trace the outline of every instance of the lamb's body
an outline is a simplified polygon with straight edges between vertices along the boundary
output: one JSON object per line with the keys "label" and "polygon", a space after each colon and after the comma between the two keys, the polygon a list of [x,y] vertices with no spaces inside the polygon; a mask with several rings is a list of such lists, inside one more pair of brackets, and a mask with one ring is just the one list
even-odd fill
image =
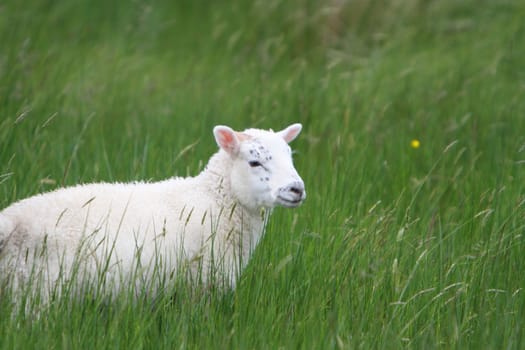
{"label": "lamb's body", "polygon": [[[72,266],[75,258],[93,250],[89,257],[85,272],[95,275],[105,268],[108,257],[110,269],[116,266],[127,275],[137,272],[137,255],[140,251],[141,266],[152,268],[161,251],[162,257],[171,261],[184,260],[196,262],[204,272],[210,267],[204,259],[209,257],[209,250],[213,244],[215,250],[214,259],[223,259],[225,266],[234,267],[232,259],[239,254],[247,261],[249,253],[258,241],[263,231],[263,219],[259,213],[251,213],[241,206],[235,204],[229,192],[228,183],[224,179],[224,170],[230,165],[226,152],[220,152],[211,160],[213,172],[207,170],[192,178],[177,178],[155,183],[109,184],[96,184],[82,185],[36,196],[19,202],[1,212],[0,221],[9,223],[11,230],[2,246],[3,261],[17,262],[18,278],[27,278],[32,269],[33,255],[42,256],[58,268],[49,271],[49,280],[57,279],[60,270],[57,265]],[[234,271],[223,271],[228,273],[233,284]],[[28,214],[39,220],[28,220]],[[45,248],[45,255],[39,254]]]}
{"label": "lamb's body", "polygon": [[[216,133],[216,139],[222,149],[211,158],[205,170],[195,177],[170,179],[154,183],[110,184],[103,183],[76,186],[57,190],[20,201],[0,212],[0,274],[11,277],[15,286],[28,281],[35,273],[35,266],[41,270],[42,283],[52,287],[61,278],[70,278],[74,268],[77,274],[100,280],[103,273],[114,287],[130,279],[151,281],[151,273],[160,266],[163,273],[172,276],[182,268],[189,267],[189,271],[198,273],[195,277],[206,279],[210,269],[216,269],[233,286],[240,269],[248,262],[249,257],[262,235],[269,210],[277,203],[251,203],[243,189],[251,184],[235,184],[237,175],[242,179],[246,174],[235,174],[246,161],[244,154],[253,154],[254,146],[242,151],[243,138],[255,141],[260,139],[250,134],[228,134],[223,141],[219,129]],[[277,196],[283,205],[294,206],[304,199],[304,190],[288,186],[286,194],[280,187]],[[299,197],[282,201],[297,192]],[[251,173],[255,173],[254,166],[250,160]],[[229,142],[237,142],[233,151]],[[256,174],[258,180],[265,182],[261,176]],[[301,180],[296,176],[296,185]]]}

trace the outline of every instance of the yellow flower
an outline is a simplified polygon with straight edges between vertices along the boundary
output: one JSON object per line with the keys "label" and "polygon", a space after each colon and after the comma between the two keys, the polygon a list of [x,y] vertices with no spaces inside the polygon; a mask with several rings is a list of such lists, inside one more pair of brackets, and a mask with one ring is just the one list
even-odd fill
{"label": "yellow flower", "polygon": [[410,144],[411,147],[415,149],[419,148],[420,146],[420,141],[416,139],[413,139]]}

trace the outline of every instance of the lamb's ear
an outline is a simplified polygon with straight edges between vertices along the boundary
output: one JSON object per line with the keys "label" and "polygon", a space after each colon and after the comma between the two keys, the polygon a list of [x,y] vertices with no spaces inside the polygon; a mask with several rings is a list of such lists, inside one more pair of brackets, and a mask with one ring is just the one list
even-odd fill
{"label": "lamb's ear", "polygon": [[302,126],[300,123],[296,123],[291,125],[284,129],[278,132],[277,133],[288,143],[289,143],[295,139],[299,134],[302,128]]}
{"label": "lamb's ear", "polygon": [[236,154],[239,150],[239,146],[240,142],[234,130],[227,126],[218,125],[214,127],[213,132],[218,146],[226,151],[231,154]]}

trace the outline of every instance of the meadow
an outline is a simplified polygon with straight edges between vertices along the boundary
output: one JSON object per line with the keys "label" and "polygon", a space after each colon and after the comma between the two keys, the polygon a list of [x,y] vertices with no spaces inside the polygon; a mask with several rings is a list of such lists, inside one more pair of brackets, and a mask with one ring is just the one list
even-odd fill
{"label": "meadow", "polygon": [[309,1],[192,1],[134,0],[126,3],[95,0],[56,1],[38,0],[0,2],[0,209],[21,198],[80,182],[153,180],[197,174],[217,148],[212,135],[213,126],[222,123],[241,130],[248,127],[280,129],[294,122],[302,122],[304,131],[293,144],[295,165],[305,182],[308,198],[300,209],[276,209],[262,241],[234,291],[196,291],[182,282],[172,297],[155,304],[146,298],[132,304],[124,296],[111,303],[58,300],[39,317],[14,312],[8,298],[0,299],[0,349],[56,348],[337,349],[372,348],[525,349],[525,2],[516,0]]}

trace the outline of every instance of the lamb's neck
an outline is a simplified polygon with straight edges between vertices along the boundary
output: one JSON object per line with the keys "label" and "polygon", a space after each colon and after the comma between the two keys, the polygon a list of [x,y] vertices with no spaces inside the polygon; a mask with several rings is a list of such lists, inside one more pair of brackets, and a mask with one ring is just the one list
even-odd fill
{"label": "lamb's neck", "polygon": [[235,205],[236,205],[235,200],[231,194],[230,171],[232,164],[232,159],[222,150],[212,156],[205,168],[199,175],[215,198],[217,203],[224,208],[230,208]]}
{"label": "lamb's neck", "polygon": [[[238,235],[242,235],[243,239],[248,238],[252,245],[256,244],[263,233],[265,224],[270,213],[270,210],[261,208],[255,210],[247,208],[237,201],[232,192],[230,176],[232,165],[232,159],[225,151],[221,150],[211,157],[206,167],[200,175],[215,197],[216,201],[223,210],[221,222],[230,222],[236,224],[235,230]],[[244,237],[248,234],[251,237]]]}

